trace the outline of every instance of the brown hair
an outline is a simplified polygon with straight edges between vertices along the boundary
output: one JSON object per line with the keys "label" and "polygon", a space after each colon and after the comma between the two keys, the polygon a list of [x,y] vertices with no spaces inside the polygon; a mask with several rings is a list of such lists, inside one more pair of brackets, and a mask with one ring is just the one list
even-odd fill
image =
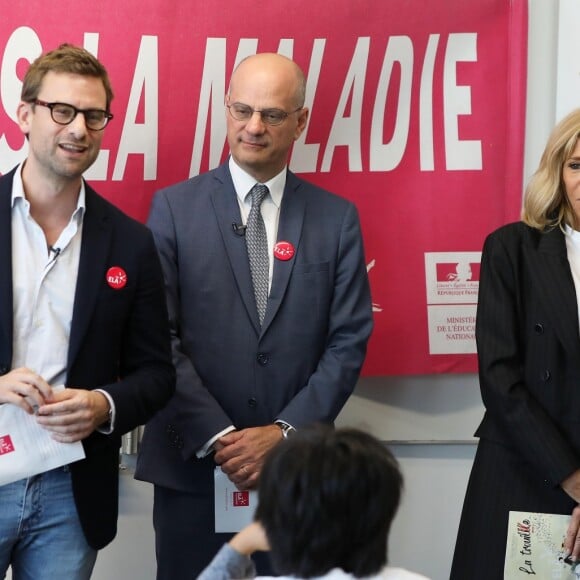
{"label": "brown hair", "polygon": [[109,111],[110,105],[114,96],[107,71],[100,61],[84,48],[65,43],[53,50],[40,56],[32,63],[27,72],[24,79],[21,94],[21,101],[32,103],[38,98],[44,77],[48,72],[65,73],[95,77],[102,81],[106,94],[106,110]]}

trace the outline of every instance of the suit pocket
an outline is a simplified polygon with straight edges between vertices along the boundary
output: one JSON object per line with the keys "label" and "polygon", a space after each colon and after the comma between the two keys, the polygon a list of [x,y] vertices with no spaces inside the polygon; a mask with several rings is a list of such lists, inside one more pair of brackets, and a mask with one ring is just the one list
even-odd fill
{"label": "suit pocket", "polygon": [[314,274],[320,272],[329,272],[329,262],[322,262],[320,263],[307,263],[295,264],[293,271],[293,275]]}
{"label": "suit pocket", "polygon": [[293,269],[284,301],[289,310],[299,316],[301,323],[293,326],[296,331],[301,334],[319,333],[321,328],[326,328],[326,321],[328,317],[332,295],[331,273],[329,261],[320,263],[312,263],[296,264]]}

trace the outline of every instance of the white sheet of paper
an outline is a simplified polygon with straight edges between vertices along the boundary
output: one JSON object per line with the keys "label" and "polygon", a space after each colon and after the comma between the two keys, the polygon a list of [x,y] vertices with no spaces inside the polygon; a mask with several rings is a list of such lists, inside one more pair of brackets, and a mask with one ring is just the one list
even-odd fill
{"label": "white sheet of paper", "polygon": [[220,467],[216,467],[214,471],[215,521],[215,533],[234,532],[240,531],[244,527],[253,521],[253,517],[257,503],[257,491],[253,490],[249,491],[239,491],[222,471]]}
{"label": "white sheet of paper", "polygon": [[[0,409],[0,486],[31,476],[77,461],[85,457],[84,449],[81,442],[69,443],[61,443],[52,439],[50,432],[38,425],[34,415],[30,415],[20,408],[11,404],[1,404]],[[52,388],[58,390],[65,388],[61,386]]]}
{"label": "white sheet of paper", "polygon": [[506,554],[504,572],[504,580],[514,580],[533,577],[541,579],[560,580],[577,580],[580,576],[580,567],[565,561],[564,556],[563,543],[571,516],[565,515],[530,512],[510,511],[506,549]]}

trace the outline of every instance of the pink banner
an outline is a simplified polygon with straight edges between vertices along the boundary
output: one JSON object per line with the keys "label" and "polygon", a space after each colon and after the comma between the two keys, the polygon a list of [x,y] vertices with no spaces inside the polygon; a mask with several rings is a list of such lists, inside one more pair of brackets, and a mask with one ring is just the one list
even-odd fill
{"label": "pink banner", "polygon": [[311,110],[309,126],[292,151],[291,170],[353,201],[360,210],[375,312],[375,327],[364,372],[368,375],[468,372],[476,370],[474,331],[480,252],[485,235],[499,225],[518,218],[522,186],[527,34],[527,6],[525,0],[374,0],[300,0],[262,4],[251,1],[183,2],[112,0],[48,3],[31,0],[25,3],[6,3],[0,22],[0,173],[5,173],[26,156],[26,143],[14,120],[25,67],[39,54],[65,41],[85,46],[99,57],[109,70],[116,96],[112,108],[115,118],[106,130],[102,154],[86,177],[99,192],[136,218],[145,220],[154,190],[217,166],[227,156],[223,99],[233,66],[243,57],[256,52],[276,51],[296,59],[308,76],[306,104]]}

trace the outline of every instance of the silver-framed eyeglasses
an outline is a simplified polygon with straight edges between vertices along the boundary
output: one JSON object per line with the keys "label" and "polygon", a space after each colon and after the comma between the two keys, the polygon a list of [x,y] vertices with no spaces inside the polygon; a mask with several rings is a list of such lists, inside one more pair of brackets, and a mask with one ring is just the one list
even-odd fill
{"label": "silver-framed eyeglasses", "polygon": [[282,124],[287,118],[288,116],[301,110],[304,107],[299,107],[292,111],[288,112],[275,108],[268,108],[260,110],[253,109],[248,105],[237,102],[230,104],[226,104],[231,116],[238,121],[249,121],[254,113],[259,113],[263,123],[267,125],[274,126]]}
{"label": "silver-framed eyeglasses", "polygon": [[33,104],[49,108],[52,119],[55,123],[62,125],[67,125],[73,122],[73,121],[79,113],[83,114],[87,128],[94,131],[98,131],[103,130],[110,120],[113,119],[113,114],[101,109],[79,109],[70,104],[57,102],[46,102],[37,98]]}

